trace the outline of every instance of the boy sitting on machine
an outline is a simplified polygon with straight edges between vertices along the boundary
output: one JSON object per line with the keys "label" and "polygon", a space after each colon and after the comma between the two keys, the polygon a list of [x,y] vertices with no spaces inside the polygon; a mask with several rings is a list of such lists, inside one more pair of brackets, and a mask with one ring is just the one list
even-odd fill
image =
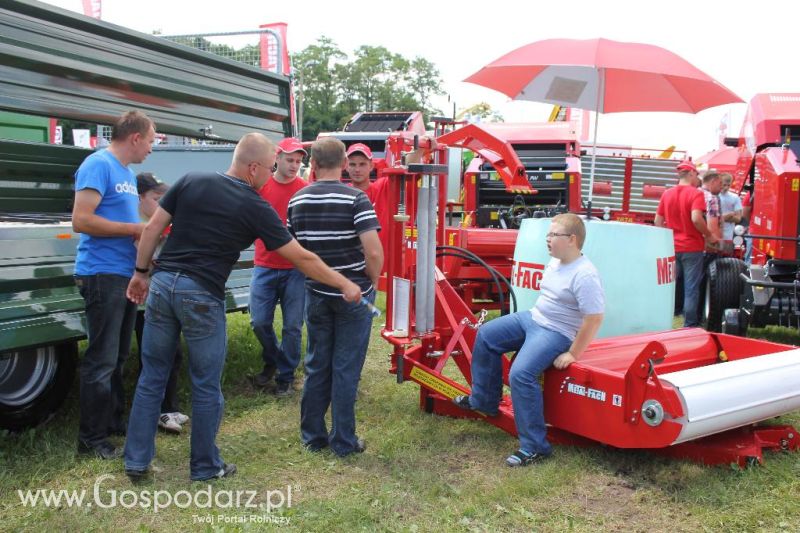
{"label": "boy sitting on machine", "polygon": [[509,382],[516,426],[520,441],[519,449],[505,460],[512,467],[531,465],[550,456],[552,449],[546,438],[542,392],[539,382],[540,376],[550,365],[562,370],[577,360],[594,337],[602,323],[605,299],[600,277],[594,266],[581,252],[587,234],[583,221],[575,214],[562,214],[554,217],[546,237],[548,250],[553,259],[546,266],[541,284],[541,293],[533,309],[503,316],[488,322],[479,329],[472,354],[472,394],[454,397],[453,402],[463,409],[479,411],[490,416],[496,415],[502,395],[502,355],[508,352],[518,351],[509,373]]}

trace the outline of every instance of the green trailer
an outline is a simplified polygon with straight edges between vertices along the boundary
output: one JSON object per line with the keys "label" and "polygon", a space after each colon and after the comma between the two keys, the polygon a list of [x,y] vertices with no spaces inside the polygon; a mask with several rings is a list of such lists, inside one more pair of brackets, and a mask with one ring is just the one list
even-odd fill
{"label": "green trailer", "polygon": [[[221,141],[235,141],[246,132],[257,131],[275,139],[289,135],[289,79],[239,63],[34,1],[0,0],[0,105],[0,220],[0,428],[19,429],[38,424],[56,412],[73,384],[78,360],[78,341],[86,337],[83,301],[74,285],[73,272],[78,235],[73,231],[70,218],[74,193],[74,172],[91,150],[45,144],[48,137],[49,116],[106,125],[128,109],[141,109],[155,120],[158,132]],[[229,312],[247,310],[253,254],[251,249],[243,253],[227,284],[226,301]]]}

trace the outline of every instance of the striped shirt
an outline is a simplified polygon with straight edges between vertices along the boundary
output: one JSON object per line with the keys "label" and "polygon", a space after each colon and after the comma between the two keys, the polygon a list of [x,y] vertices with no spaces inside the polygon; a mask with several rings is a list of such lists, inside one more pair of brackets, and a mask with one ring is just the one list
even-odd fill
{"label": "striped shirt", "polygon": [[[337,181],[320,181],[311,184],[294,194],[288,205],[287,216],[287,228],[303,247],[315,253],[330,267],[360,286],[364,295],[373,290],[370,280],[366,272],[366,263],[363,248],[359,236],[366,231],[380,231],[380,226],[374,209],[368,198],[362,191],[345,185]],[[320,283],[308,278],[306,282],[308,288],[322,295],[331,296],[342,296],[339,290]]]}

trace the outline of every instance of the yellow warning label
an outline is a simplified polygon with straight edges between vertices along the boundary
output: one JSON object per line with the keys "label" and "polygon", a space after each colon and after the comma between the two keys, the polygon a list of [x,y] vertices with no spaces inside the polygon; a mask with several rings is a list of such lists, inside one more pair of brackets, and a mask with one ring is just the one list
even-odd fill
{"label": "yellow warning label", "polygon": [[792,181],[791,190],[792,192],[796,192],[800,191],[800,178],[793,178]]}
{"label": "yellow warning label", "polygon": [[448,242],[449,246],[454,246],[455,242],[455,238],[456,234],[454,233],[450,233],[448,237]]}
{"label": "yellow warning label", "polygon": [[551,175],[553,180],[564,180],[565,178],[565,174],[562,172],[555,172]]}
{"label": "yellow warning label", "polygon": [[417,228],[413,228],[413,234],[412,232],[412,228],[405,228],[405,237],[409,238],[413,236],[413,238],[417,238],[418,234]]}
{"label": "yellow warning label", "polygon": [[494,211],[490,212],[490,219],[493,220],[498,220],[499,216],[498,212]]}
{"label": "yellow warning label", "polygon": [[572,184],[574,183],[574,175],[570,175],[569,178],[569,183]]}
{"label": "yellow warning label", "polygon": [[471,184],[474,185],[476,184],[476,176],[473,174],[471,177]]}
{"label": "yellow warning label", "polygon": [[415,366],[410,373],[410,377],[425,386],[441,394],[450,399],[454,398],[456,396],[464,394],[462,391],[445,382],[439,378]]}

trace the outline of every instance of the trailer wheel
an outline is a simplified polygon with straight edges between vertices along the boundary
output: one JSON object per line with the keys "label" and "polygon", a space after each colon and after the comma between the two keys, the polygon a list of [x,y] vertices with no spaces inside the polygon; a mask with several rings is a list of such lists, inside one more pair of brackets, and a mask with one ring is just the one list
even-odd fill
{"label": "trailer wheel", "polygon": [[738,309],[740,304],[740,298],[744,285],[739,274],[746,271],[746,266],[743,261],[730,257],[725,257],[714,260],[708,267],[705,300],[705,317],[708,331],[721,332],[725,309],[734,308]]}
{"label": "trailer wheel", "polygon": [[77,342],[62,344],[2,353],[0,357],[0,428],[11,430],[19,430],[35,426],[48,419],[57,408],[61,406],[72,384],[78,357]]}

